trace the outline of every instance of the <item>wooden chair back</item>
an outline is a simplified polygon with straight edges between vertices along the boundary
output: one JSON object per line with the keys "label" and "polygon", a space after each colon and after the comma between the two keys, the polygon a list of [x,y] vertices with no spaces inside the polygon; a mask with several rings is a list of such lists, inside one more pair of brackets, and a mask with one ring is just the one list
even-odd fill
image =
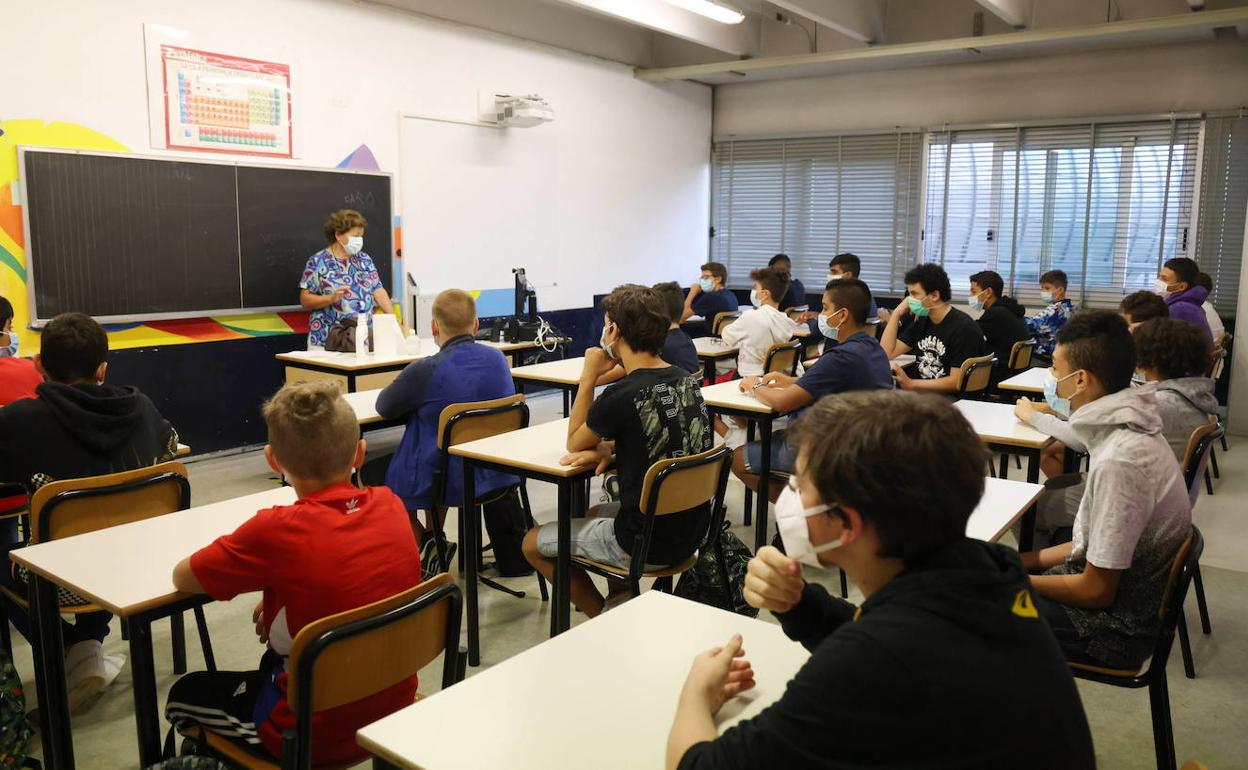
{"label": "wooden chair back", "polygon": [[1209,422],[1194,429],[1188,441],[1182,464],[1183,475],[1189,494],[1189,501],[1193,507],[1198,499],[1204,473],[1209,461],[1210,452],[1215,441],[1223,436],[1223,426],[1212,415]]}
{"label": "wooden chair back", "polygon": [[723,330],[740,316],[740,311],[725,311],[716,314],[712,320],[711,329],[712,336],[721,336]]}
{"label": "wooden chair back", "polygon": [[190,507],[190,487],[186,468],[181,462],[171,461],[144,468],[105,475],[55,481],[42,486],[31,498],[30,506],[32,525],[30,543],[44,542],[163,515]]}
{"label": "wooden chair back", "polygon": [[1011,349],[1009,360],[1007,363],[1007,368],[1014,371],[1030,368],[1035,344],[1033,340],[1015,342]]}
{"label": "wooden chair back", "polygon": [[727,454],[727,450],[721,446],[696,455],[686,457],[665,459],[656,462],[646,472],[640,498],[640,507],[643,514],[666,515],[690,509],[714,499],[717,495],[721,460]]}
{"label": "wooden chair back", "polygon": [[992,368],[997,361],[993,354],[965,359],[960,367],[961,371],[958,383],[958,392],[963,395],[986,391],[989,387],[991,379]]}
{"label": "wooden chair back", "polygon": [[1227,356],[1227,347],[1232,335],[1224,331],[1214,342],[1211,361],[1207,376],[1215,380],[1219,379],[1224,369]]}
{"label": "wooden chair back", "polygon": [[292,642],[286,695],[296,713],[295,767],[308,767],[311,747],[310,724],[313,713],[355,702],[402,682],[442,655],[443,665],[442,688],[452,686],[461,675],[458,660],[462,594],[451,575],[443,573],[400,594],[351,610],[326,617],[304,627]]}
{"label": "wooden chair back", "polygon": [[438,431],[438,448],[444,451],[455,445],[493,436],[527,427],[529,414],[523,393],[486,401],[458,403],[449,405],[440,412]]}
{"label": "wooden chair back", "polygon": [[797,365],[800,359],[803,347],[802,342],[798,340],[791,340],[786,342],[778,343],[771,345],[765,355],[764,373],[778,372],[793,377],[796,373]]}

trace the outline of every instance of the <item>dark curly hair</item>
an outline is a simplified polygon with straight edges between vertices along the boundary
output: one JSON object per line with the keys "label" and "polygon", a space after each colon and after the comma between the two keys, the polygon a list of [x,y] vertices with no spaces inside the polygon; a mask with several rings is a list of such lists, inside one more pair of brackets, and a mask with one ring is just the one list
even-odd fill
{"label": "dark curly hair", "polygon": [[944,268],[937,264],[929,263],[920,263],[906,272],[903,279],[905,284],[919,284],[926,294],[939,293],[941,302],[949,302],[951,295],[950,281]]}
{"label": "dark curly hair", "polygon": [[1165,317],[1148,320],[1134,331],[1137,364],[1141,369],[1156,369],[1164,379],[1206,376],[1212,364],[1212,342],[1203,330],[1188,322]]}
{"label": "dark curly hair", "polygon": [[617,327],[620,335],[633,351],[658,355],[663,347],[670,324],[666,303],[660,293],[649,287],[633,284],[625,284],[615,288],[602,302],[603,311]]}
{"label": "dark curly hair", "polygon": [[1164,300],[1157,294],[1151,291],[1141,290],[1125,296],[1120,303],[1119,312],[1128,317],[1129,323],[1141,323],[1156,318],[1169,318],[1169,309]]}

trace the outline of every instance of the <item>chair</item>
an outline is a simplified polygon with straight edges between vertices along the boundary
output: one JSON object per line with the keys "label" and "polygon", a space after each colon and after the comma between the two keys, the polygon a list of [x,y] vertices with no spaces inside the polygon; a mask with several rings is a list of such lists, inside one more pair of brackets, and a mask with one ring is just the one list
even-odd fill
{"label": "chair", "polygon": [[718,337],[722,335],[723,329],[741,316],[739,311],[726,311],[715,314],[710,327],[712,336]]}
{"label": "chair", "polygon": [[[351,610],[326,617],[304,627],[293,641],[288,667],[287,700],[296,716],[298,726],[310,725],[313,713],[358,701],[413,676],[439,656],[443,657],[442,689],[463,680],[465,652],[458,647],[463,596],[450,574],[443,573],[400,594]],[[281,765],[266,756],[261,756],[229,738],[197,727],[180,729],[183,736],[204,742],[211,750],[239,766],[253,770],[302,770],[311,768],[311,729],[292,729],[284,732]],[[348,768],[362,763],[362,758],[317,768]]]}
{"label": "chair", "polygon": [[777,343],[769,347],[765,356],[764,373],[778,372],[790,376],[794,376],[802,354],[803,344],[801,340],[790,340],[785,342]]}
{"label": "chair", "polygon": [[1007,364],[1007,368],[1011,371],[1021,371],[1031,367],[1032,354],[1034,350],[1035,341],[1032,339],[1016,342],[1012,347]]}
{"label": "chair", "polygon": [[[459,444],[528,427],[529,411],[522,393],[507,397],[485,401],[450,404],[440,412],[438,432],[439,466],[435,471],[434,488],[435,506],[443,505],[460,508],[461,534],[468,515],[478,515],[475,510],[470,513],[462,510],[462,501],[445,501],[450,459],[449,448]],[[436,510],[430,517],[437,549],[444,568],[449,568],[445,536]],[[478,575],[479,582],[491,588],[522,599],[526,593],[508,588],[486,577]],[[521,479],[519,486],[523,506],[530,527],[535,526],[530,507],[525,481]],[[545,579],[537,572],[540,593],[543,601],[549,599]],[[480,563],[481,553],[468,555]]]}
{"label": "chair", "polygon": [[[147,519],[190,508],[190,489],[186,468],[182,463],[174,461],[139,469],[111,474],[50,482],[37,490],[30,500],[30,544],[40,543]],[[172,632],[174,673],[186,673],[186,657],[183,615],[179,613],[170,616]],[[217,669],[202,605],[193,609],[206,666],[210,670]],[[72,615],[103,611],[97,604],[61,604],[60,613]],[[29,601],[25,593],[4,588],[2,593],[18,606],[29,610]],[[0,644],[11,654],[11,632],[7,621],[0,623]]]}
{"label": "chair", "polygon": [[[1188,490],[1190,504],[1194,510],[1199,495],[1202,477],[1207,479],[1206,468],[1212,453],[1214,442],[1223,434],[1223,428],[1220,422],[1211,420],[1208,424],[1196,428],[1189,438],[1182,465],[1185,482]],[[1203,634],[1211,635],[1211,627],[1201,573],[1197,562],[1194,570],[1193,579]],[[1185,622],[1180,618],[1179,636],[1186,676],[1195,679],[1195,671]]]}
{"label": "chair", "polygon": [[656,579],[655,587],[666,592],[671,591],[673,577],[693,568],[699,557],[698,549],[679,564],[653,569],[645,568],[656,518],[690,509],[705,503],[711,504],[705,525],[700,528],[696,542],[699,549],[708,545],[712,533],[717,533],[724,518],[724,496],[733,453],[723,445],[704,452],[686,457],[661,459],[650,466],[644,479],[640,499],[640,510],[645,519],[643,531],[632,544],[629,569],[625,569],[582,557],[573,556],[573,563],[589,571],[612,580],[627,582],[634,597],[640,596],[640,578]]}
{"label": "chair", "polygon": [[991,383],[992,370],[997,360],[993,354],[965,359],[962,363],[957,385],[957,392],[960,397],[965,397],[972,394],[983,394],[988,391]]}
{"label": "chair", "polygon": [[1176,761],[1166,673],[1166,666],[1173,643],[1176,629],[1181,621],[1183,603],[1203,549],[1203,538],[1194,525],[1188,537],[1176,552],[1167,583],[1158,612],[1161,623],[1151,657],[1137,670],[1107,668],[1088,664],[1068,662],[1072,674],[1077,678],[1125,688],[1149,687],[1156,760],[1158,769],[1175,770]]}

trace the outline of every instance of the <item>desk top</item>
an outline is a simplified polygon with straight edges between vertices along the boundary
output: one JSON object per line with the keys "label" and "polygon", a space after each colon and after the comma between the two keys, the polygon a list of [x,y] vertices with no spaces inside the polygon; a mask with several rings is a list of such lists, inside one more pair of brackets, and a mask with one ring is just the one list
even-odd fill
{"label": "desk top", "polygon": [[[632,770],[662,767],[667,735],[675,705],[694,656],[740,632],[756,675],[757,688],[726,703],[716,720],[720,730],[756,714],[779,698],[788,682],[809,657],[805,649],[785,637],[779,626],[650,590],[639,597],[360,730],[356,737],[362,746],[402,768],[444,770],[496,767],[517,770],[547,770],[556,767]],[[470,747],[447,736],[462,735],[466,726],[480,720],[482,703],[504,718],[490,719],[490,729],[474,735]]]}
{"label": "desk top", "polygon": [[573,358],[546,362],[511,368],[512,378],[524,381],[541,382],[569,386],[578,385],[584,365],[584,357]]}
{"label": "desk top", "polygon": [[985,442],[1031,449],[1041,449],[1052,441],[1051,437],[1038,431],[1026,423],[1020,421],[1014,414],[1014,406],[1010,404],[1001,404],[963,399],[954,404]]}
{"label": "desk top", "polygon": [[438,349],[432,339],[421,339],[420,354],[379,355],[374,353],[362,354],[313,350],[295,351],[277,354],[276,360],[288,363],[321,366],[349,372],[355,372],[398,365],[403,365],[435,353]]}
{"label": "desk top", "polygon": [[1043,393],[1043,384],[1045,376],[1048,371],[1047,367],[1033,367],[998,383],[999,389],[1023,393],[1031,393],[1038,394]]}
{"label": "desk top", "polygon": [[738,352],[737,348],[726,343],[719,337],[699,337],[693,339],[694,346],[699,357],[713,359],[733,357],[737,356]]}
{"label": "desk top", "polygon": [[296,495],[290,486],[275,489],[67,538],[17,549],[11,552],[12,559],[32,571],[95,602],[115,614],[126,616],[166,603],[182,595],[172,587],[172,571],[177,562],[224,534],[231,532],[262,508],[295,503]]}
{"label": "desk top", "polygon": [[381,389],[369,390],[341,394],[351,407],[357,417],[358,422],[362,425],[385,421],[383,417],[376,411],[376,402]]}
{"label": "desk top", "polygon": [[[505,353],[516,351],[535,349],[539,347],[535,341],[522,341],[513,343],[507,342],[495,342],[487,340],[477,340],[478,343],[495,348]],[[570,338],[562,337],[553,339],[559,344],[567,344],[571,342]],[[422,340],[422,350],[424,349]]]}
{"label": "desk top", "polygon": [[568,425],[569,420],[565,419],[533,425],[527,428],[460,444],[449,449],[450,454],[477,460],[489,461],[519,469],[533,471],[553,476],[572,477],[593,471],[593,466],[562,466],[558,460],[568,453],[566,449]]}
{"label": "desk top", "polygon": [[988,476],[983,496],[967,522],[966,533],[968,537],[996,543],[1032,505],[1044,489],[1043,485],[997,478]]}
{"label": "desk top", "polygon": [[775,410],[759,401],[752,393],[743,393],[740,389],[741,380],[732,380],[700,388],[705,404],[712,409],[716,407],[755,412],[763,414],[778,414]]}

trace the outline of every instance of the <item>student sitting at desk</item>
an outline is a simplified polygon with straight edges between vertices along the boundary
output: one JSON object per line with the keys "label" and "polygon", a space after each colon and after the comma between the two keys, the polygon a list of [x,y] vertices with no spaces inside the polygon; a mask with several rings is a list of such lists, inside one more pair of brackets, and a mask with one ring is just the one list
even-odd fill
{"label": "student sitting at desk", "polygon": [[1032,337],[1024,319],[1026,309],[1012,297],[1004,295],[1004,282],[1000,275],[993,271],[982,271],[970,276],[970,295],[969,308],[983,312],[976,320],[984,336],[988,349],[998,358],[991,379],[993,385],[1010,375],[1009,362],[1013,347],[1016,343],[1027,341]]}
{"label": "student sitting at desk", "polygon": [[[779,373],[769,373],[761,377],[746,377],[739,382],[742,392],[752,392],[759,401],[782,413],[798,411],[828,394],[857,390],[892,389],[893,383],[889,360],[867,323],[870,293],[865,283],[852,278],[829,282],[822,299],[822,312],[818,317],[819,330],[827,338],[838,343],[799,378]],[[759,491],[758,469],[761,463],[762,442],[754,441],[736,449],[733,462],[733,473],[750,488]],[[785,430],[772,434],[770,470],[792,474],[795,459],[793,447],[785,440]],[[770,485],[770,498],[773,502],[783,488],[783,482],[773,480]]]}
{"label": "student sitting at desk", "polygon": [[[386,419],[405,417],[409,419],[402,438],[385,471],[385,484],[403,500],[411,515],[412,527],[420,542],[427,576],[447,569],[438,558],[433,534],[422,526],[417,515],[421,509],[443,521],[448,507],[461,505],[463,463],[456,457],[449,463],[444,504],[434,510],[434,475],[440,464],[438,427],[442,409],[452,404],[505,398],[515,393],[510,367],[505,357],[498,349],[475,343],[474,336],[479,326],[474,298],[465,291],[450,288],[438,294],[433,303],[431,331],[439,353],[410,363],[378,396],[375,409]],[[516,476],[479,468],[474,479],[479,496],[519,484]],[[452,550],[446,549],[448,562]]]}
{"label": "student sitting at desk", "polygon": [[768,263],[768,267],[777,270],[783,271],[789,278],[787,288],[783,296],[777,298],[780,311],[785,312],[792,308],[804,308],[808,305],[804,284],[792,274],[792,263],[789,255],[780,253],[773,256]]}
{"label": "student sitting at desk", "polygon": [[1169,310],[1163,299],[1153,291],[1142,290],[1126,295],[1119,304],[1119,312],[1127,322],[1130,330],[1134,331],[1140,324],[1155,318],[1169,318]]}
{"label": "student sitting at desk", "polygon": [[[811,658],[787,684],[777,703],[718,735],[714,717],[727,700],[754,686],[754,674],[744,655],[751,642],[738,636],[695,658],[677,704],[666,752],[668,770],[783,768],[790,770],[862,767],[915,768],[1093,768],[1095,761],[1091,737],[1077,689],[1051,633],[1038,616],[1019,557],[1011,548],[966,538],[966,526],[984,491],[985,446],[964,418],[944,399],[913,393],[874,391],[824,397],[801,418],[791,439],[798,448],[795,475],[776,506],[776,521],[789,557],[767,545],[750,561],[743,591],[750,605],[774,612],[786,635],[811,651]],[[866,597],[858,608],[803,580],[802,563],[820,568],[838,566]],[[900,475],[870,471],[887,468],[906,468]]]}
{"label": "student sitting at desk", "polygon": [[[679,319],[683,305],[682,291],[676,282],[656,283],[652,288],[662,296],[671,322],[660,356],[666,363],[682,368],[695,375],[701,372],[702,367],[697,355],[697,350],[688,334],[682,329],[676,319]],[[617,381],[626,375],[623,365],[618,365],[598,379],[597,385],[601,386]]]}
{"label": "student sitting at desk", "polygon": [[1145,322],[1134,330],[1133,338],[1136,346],[1138,379],[1155,384],[1158,410],[1163,422],[1162,432],[1179,463],[1183,461],[1191,434],[1219,414],[1219,405],[1214,393],[1215,381],[1205,375],[1212,365],[1212,349],[1208,338],[1195,325],[1166,317]]}
{"label": "student sitting at desk", "polygon": [[[639,506],[643,481],[650,466],[661,459],[694,455],[712,448],[710,420],[697,383],[686,371],[659,358],[670,322],[662,297],[653,289],[636,285],[619,286],[603,300],[604,322],[600,348],[589,348],[569,423],[565,465],[596,465],[603,470],[614,452],[620,481],[620,502],[596,506],[584,518],[571,521],[571,554],[627,569],[645,522]],[[677,564],[695,550],[698,525],[708,513],[705,505],[656,518],[646,563],[657,565]],[[530,563],[552,582],[558,551],[558,525],[553,522],[534,528],[525,536],[523,550]],[[571,568],[571,600],[590,618],[602,612],[607,603],[583,569]],[[622,363],[627,376],[606,388],[596,400],[594,386],[600,376],[617,365]],[[612,580],[611,603],[628,596],[630,590],[626,583]]]}
{"label": "student sitting at desk", "polygon": [[[294,504],[261,510],[231,534],[225,535],[180,562],[173,571],[173,587],[186,593],[205,593],[219,600],[229,600],[242,593],[264,591],[253,615],[256,631],[266,648],[257,670],[236,672],[196,672],[185,675],[171,686],[165,716],[176,727],[196,725],[280,758],[283,732],[297,726],[287,695],[287,659],[294,639],[304,627],[322,618],[391,597],[420,583],[419,552],[402,502],[386,487],[358,488],[351,483],[352,472],[362,464],[366,449],[355,414],[331,382],[304,382],[284,386],[263,408],[269,440],[264,453],[271,468],[288,480],[299,498]],[[417,687],[413,676],[367,698],[312,714],[312,763],[317,765],[363,759],[365,752],[355,743],[356,730],[411,703]]]}
{"label": "student sitting at desk", "polygon": [[[41,351],[33,363],[47,380],[36,387],[38,398],[18,400],[0,409],[0,481],[22,483],[31,495],[43,485],[56,480],[108,474],[153,465],[174,458],[177,446],[177,434],[148,398],[134,387],[104,384],[109,339],[101,326],[85,314],[67,313],[54,317],[41,332]],[[106,665],[101,641],[109,634],[109,612],[76,614],[73,626],[62,620],[71,713],[89,707],[121,668],[117,659]],[[4,604],[9,619],[23,636],[29,637],[28,611],[6,600]],[[0,582],[20,593],[26,590],[25,574],[11,572],[8,562],[0,571]],[[63,593],[79,605],[87,601]]]}
{"label": "student sitting at desk", "polygon": [[[846,252],[834,256],[829,262],[828,272],[826,278],[828,283],[846,279],[860,279],[861,267],[861,262],[858,256],[852,253]],[[812,310],[805,313],[799,318],[799,322],[806,321],[812,335],[820,335],[820,329],[817,323],[817,319],[820,314],[819,310]],[[836,346],[837,342],[824,336],[822,354],[826,354]],[[878,309],[875,301],[872,296],[869,303],[868,318],[875,319],[878,315]],[[869,327],[869,333],[875,337],[875,331]]]}
{"label": "student sitting at desk", "polygon": [[43,382],[43,377],[39,373],[31,359],[16,357],[17,335],[12,330],[13,308],[7,299],[0,295],[0,336],[0,407],[22,398],[35,398],[37,386]]}
{"label": "student sitting at desk", "polygon": [[[1070,418],[1063,432],[1064,442],[1090,452],[1089,470],[1073,526],[1073,541],[1021,555],[1026,569],[1042,573],[1031,577],[1039,608],[1070,660],[1115,668],[1136,668],[1152,651],[1159,622],[1158,610],[1174,555],[1187,536],[1192,522],[1188,494],[1173,453],[1164,438],[1155,389],[1130,387],[1137,360],[1127,323],[1113,311],[1087,310],[1073,315],[1060,331],[1044,396],[1051,411]],[[1043,432],[1063,426],[1060,420],[1039,410],[1029,399],[1018,400],[1016,415]]]}
{"label": "student sitting at desk", "polygon": [[1066,297],[1068,282],[1067,274],[1063,270],[1054,269],[1046,272],[1040,277],[1041,301],[1047,303],[1045,308],[1034,316],[1027,316],[1025,320],[1035,341],[1033,356],[1038,364],[1046,365],[1050,362],[1055,343],[1056,335],[1076,308],[1074,303]]}
{"label": "student sitting at desk", "polygon": [[[903,278],[909,295],[890,315],[881,339],[881,345],[890,359],[914,351],[916,358],[914,367],[917,377],[911,377],[901,366],[892,365],[899,388],[948,393],[956,393],[963,363],[966,359],[986,355],[989,351],[980,328],[970,316],[950,304],[951,287],[945,269],[935,264],[920,264],[908,271]],[[915,316],[915,321],[899,333],[899,325],[908,313]]]}
{"label": "student sitting at desk", "polygon": [[693,315],[699,315],[704,319],[701,326],[690,332],[702,336],[710,336],[714,330],[710,328],[716,316],[720,312],[735,313],[739,308],[738,299],[732,291],[726,288],[727,270],[723,264],[716,262],[709,262],[702,265],[699,280],[691,286],[685,300],[679,320],[683,324]]}
{"label": "student sitting at desk", "polygon": [[1208,290],[1198,283],[1200,272],[1199,267],[1195,261],[1186,257],[1176,257],[1165,262],[1152,288],[1167,304],[1171,318],[1188,322],[1196,326],[1213,340],[1212,333],[1203,306],[1208,297]]}

